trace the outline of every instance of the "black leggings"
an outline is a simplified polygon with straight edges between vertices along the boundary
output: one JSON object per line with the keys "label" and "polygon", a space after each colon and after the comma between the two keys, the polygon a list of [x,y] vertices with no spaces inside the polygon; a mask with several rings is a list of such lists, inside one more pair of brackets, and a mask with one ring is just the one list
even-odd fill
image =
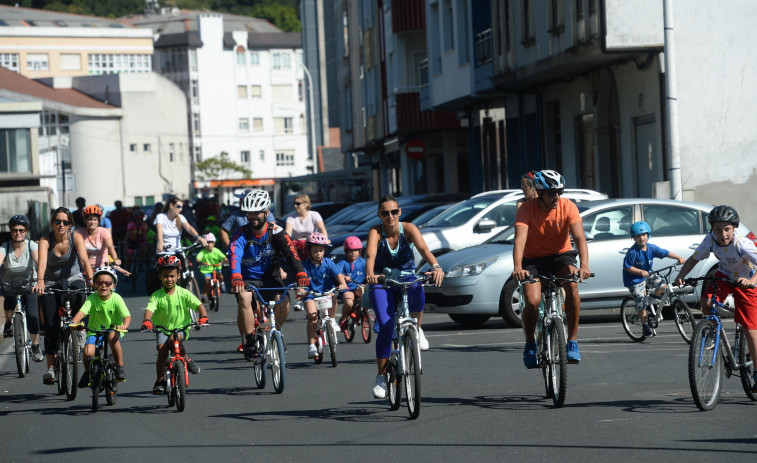
{"label": "black leggings", "polygon": [[[38,335],[40,326],[39,320],[38,297],[35,293],[29,293],[31,294],[22,295],[22,303],[25,303],[26,316],[29,333]],[[16,304],[16,295],[12,294],[6,294],[4,300],[4,311],[14,311]]]}
{"label": "black leggings", "polygon": [[[46,354],[54,355],[57,349],[60,326],[60,314],[58,308],[64,307],[63,300],[64,294],[56,292],[54,295],[43,295],[39,297],[43,320],[43,325],[45,330],[44,345]],[[76,314],[84,302],[84,295],[81,293],[77,293],[70,296],[72,315]],[[84,281],[76,281],[70,285],[70,289],[84,289]]]}

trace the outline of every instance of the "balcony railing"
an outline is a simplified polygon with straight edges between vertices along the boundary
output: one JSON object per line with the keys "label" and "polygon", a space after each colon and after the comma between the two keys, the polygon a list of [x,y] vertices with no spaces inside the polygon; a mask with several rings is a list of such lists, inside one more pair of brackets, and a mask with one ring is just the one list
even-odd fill
{"label": "balcony railing", "polygon": [[425,30],[425,4],[424,0],[404,0],[392,2],[392,32],[395,33],[409,31],[414,31]]}
{"label": "balcony railing", "polygon": [[426,59],[421,60],[419,64],[419,69],[420,81],[421,87],[426,86],[429,84],[428,61],[427,57]]}
{"label": "balcony railing", "polygon": [[475,35],[474,50],[474,58],[476,67],[492,61],[493,54],[492,43],[492,30],[489,28]]}

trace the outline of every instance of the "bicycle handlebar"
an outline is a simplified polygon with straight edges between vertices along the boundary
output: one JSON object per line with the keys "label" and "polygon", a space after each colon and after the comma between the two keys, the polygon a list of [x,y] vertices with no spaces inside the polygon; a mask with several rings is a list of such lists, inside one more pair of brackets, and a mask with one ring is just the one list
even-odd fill
{"label": "bicycle handlebar", "polygon": [[179,328],[170,329],[161,325],[153,325],[153,330],[140,330],[140,332],[154,332],[157,330],[163,331],[166,334],[175,334],[187,330],[188,328],[197,326],[202,327],[206,327],[210,324],[202,324],[193,322],[188,324],[183,327]]}
{"label": "bicycle handlebar", "polygon": [[419,282],[424,283],[428,282],[433,280],[433,274],[425,274],[423,275],[419,275],[416,279],[411,281],[403,282],[388,278],[382,275],[378,277],[378,284],[389,286],[400,287],[408,287],[413,285]]}
{"label": "bicycle handlebar", "polygon": [[112,331],[123,333],[127,333],[129,329],[118,329],[111,325],[108,329],[101,325],[101,329],[93,329],[86,325],[82,322],[76,323],[76,324],[72,323],[68,324],[69,328],[84,328],[88,332],[95,334],[105,334],[109,332],[114,332]]}
{"label": "bicycle handlebar", "polygon": [[[708,281],[716,281],[722,281],[730,284],[736,286],[741,286],[738,280],[711,275],[712,276],[705,276],[693,278],[687,278],[683,281],[688,285],[695,286],[701,282]],[[755,285],[751,284],[746,287],[754,290]]]}
{"label": "bicycle handlebar", "polygon": [[[564,277],[559,277],[551,275],[530,274],[528,280],[524,280],[523,283],[535,283],[540,281],[544,281],[553,284],[557,284],[561,282],[579,282],[579,273],[574,273]],[[590,272],[589,277],[593,277],[596,275]],[[534,279],[538,277],[538,280]]]}
{"label": "bicycle handlebar", "polygon": [[174,255],[180,253],[187,253],[195,249],[202,247],[202,244],[198,241],[197,241],[189,246],[183,247],[173,248],[169,245],[164,247],[163,251],[155,253],[157,256]]}
{"label": "bicycle handlebar", "polygon": [[[280,291],[282,295],[286,293],[289,289],[297,286],[293,283],[285,287],[263,288],[259,288],[253,285],[249,284],[245,284],[244,291],[251,292],[256,295],[262,302],[267,304],[269,301],[264,300],[260,291]],[[286,299],[282,297],[282,298],[275,302],[275,304],[279,304]]]}

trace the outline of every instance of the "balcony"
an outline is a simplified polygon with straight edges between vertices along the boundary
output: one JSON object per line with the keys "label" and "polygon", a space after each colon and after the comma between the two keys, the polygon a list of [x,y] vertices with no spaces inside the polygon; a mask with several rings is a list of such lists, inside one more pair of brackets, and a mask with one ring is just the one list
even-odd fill
{"label": "balcony", "polygon": [[404,0],[392,2],[392,32],[394,33],[425,30],[425,2],[422,0]]}
{"label": "balcony", "polygon": [[420,104],[420,88],[416,87],[407,87],[409,88],[395,90],[396,107],[397,129],[397,133],[410,132],[425,129],[433,129],[456,128],[461,127],[455,113],[444,111],[421,111]]}

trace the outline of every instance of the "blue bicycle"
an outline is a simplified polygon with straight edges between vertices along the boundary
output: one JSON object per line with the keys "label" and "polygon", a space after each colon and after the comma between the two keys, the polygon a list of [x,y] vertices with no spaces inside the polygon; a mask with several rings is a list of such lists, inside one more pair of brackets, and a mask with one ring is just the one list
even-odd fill
{"label": "blue bicycle", "polygon": [[723,373],[729,377],[737,372],[747,397],[753,401],[757,400],[757,395],[752,390],[754,365],[749,353],[747,342],[744,338],[741,325],[736,324],[735,341],[732,349],[718,313],[718,308],[732,313],[734,310],[717,299],[717,283],[724,282],[738,286],[738,281],[720,277],[706,276],[697,278],[685,279],[686,284],[694,286],[703,281],[710,281],[712,285],[711,312],[696,327],[690,347],[688,365],[689,381],[694,402],[701,411],[712,410],[717,404],[721,391]]}
{"label": "blue bicycle", "polygon": [[[287,299],[283,295],[292,288],[294,284],[288,286],[275,288],[260,288],[250,285],[245,285],[245,290],[252,292],[262,305],[256,322],[255,335],[256,356],[249,358],[245,352],[245,357],[252,360],[256,385],[260,389],[264,388],[266,383],[266,364],[270,365],[274,391],[278,394],[284,391],[286,372],[285,346],[282,333],[276,326],[274,309],[276,305]],[[278,300],[266,301],[259,291],[276,291],[283,296]]]}

